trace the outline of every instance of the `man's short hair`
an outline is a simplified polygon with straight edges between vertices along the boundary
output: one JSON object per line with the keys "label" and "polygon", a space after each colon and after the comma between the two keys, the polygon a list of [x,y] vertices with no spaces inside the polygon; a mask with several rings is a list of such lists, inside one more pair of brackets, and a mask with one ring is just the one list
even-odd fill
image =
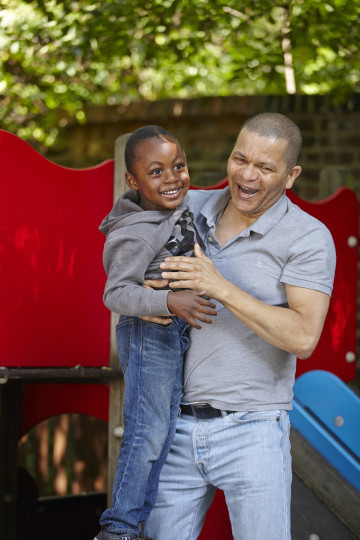
{"label": "man's short hair", "polygon": [[298,126],[291,120],[287,117],[279,113],[274,113],[268,112],[258,114],[245,121],[241,128],[240,133],[245,129],[260,136],[271,138],[277,140],[282,139],[287,141],[288,145],[284,155],[284,159],[289,169],[291,169],[297,164],[302,145],[302,137]]}
{"label": "man's short hair", "polygon": [[126,144],[125,149],[125,159],[126,167],[128,172],[133,173],[133,166],[137,159],[137,149],[139,145],[144,141],[148,139],[155,138],[160,138],[170,140],[178,144],[183,150],[182,146],[175,135],[163,128],[159,126],[155,125],[146,125],[135,130],[130,136]]}

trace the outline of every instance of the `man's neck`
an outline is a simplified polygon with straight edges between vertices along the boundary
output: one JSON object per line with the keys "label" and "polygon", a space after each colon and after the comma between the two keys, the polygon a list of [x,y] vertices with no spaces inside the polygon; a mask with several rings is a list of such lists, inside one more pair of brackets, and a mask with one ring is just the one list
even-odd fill
{"label": "man's neck", "polygon": [[218,222],[215,229],[215,237],[221,246],[225,245],[227,242],[248,228],[251,224],[255,222],[256,220],[243,215],[235,208],[230,198],[229,202],[225,208],[223,213]]}

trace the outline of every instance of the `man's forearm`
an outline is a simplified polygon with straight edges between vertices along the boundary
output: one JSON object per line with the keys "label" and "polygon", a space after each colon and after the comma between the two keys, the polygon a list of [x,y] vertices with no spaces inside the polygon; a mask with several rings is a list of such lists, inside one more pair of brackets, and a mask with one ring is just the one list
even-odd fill
{"label": "man's forearm", "polygon": [[302,359],[306,359],[311,355],[317,344],[320,337],[328,307],[328,296],[322,293],[305,289],[300,289],[296,292],[303,294],[306,297],[297,310],[293,307],[287,307],[272,306],[264,303],[248,294],[231,283],[227,281],[217,299],[232,313],[258,335],[266,341],[279,348],[287,351]]}

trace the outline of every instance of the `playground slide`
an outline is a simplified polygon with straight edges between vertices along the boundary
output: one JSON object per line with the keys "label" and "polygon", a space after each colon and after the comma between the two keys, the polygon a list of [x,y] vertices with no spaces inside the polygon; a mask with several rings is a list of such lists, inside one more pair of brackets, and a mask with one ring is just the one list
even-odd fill
{"label": "playground slide", "polygon": [[[292,425],[292,448],[294,479],[293,492],[293,540],[304,538],[314,540],[344,540],[352,538],[360,539],[360,399],[346,384],[333,374],[322,370],[314,370],[301,376],[295,381],[294,391],[293,410],[290,414]],[[296,530],[300,528],[312,528],[314,536],[296,536]]]}

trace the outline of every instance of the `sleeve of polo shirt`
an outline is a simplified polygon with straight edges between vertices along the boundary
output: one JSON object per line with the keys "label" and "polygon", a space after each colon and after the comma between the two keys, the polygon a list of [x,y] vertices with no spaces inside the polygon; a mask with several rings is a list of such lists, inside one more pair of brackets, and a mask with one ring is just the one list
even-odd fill
{"label": "sleeve of polo shirt", "polygon": [[334,243],[329,230],[319,222],[315,221],[308,227],[290,245],[287,262],[282,274],[281,282],[300,287],[316,290],[327,294],[331,296],[334,278],[336,262],[336,255]]}

